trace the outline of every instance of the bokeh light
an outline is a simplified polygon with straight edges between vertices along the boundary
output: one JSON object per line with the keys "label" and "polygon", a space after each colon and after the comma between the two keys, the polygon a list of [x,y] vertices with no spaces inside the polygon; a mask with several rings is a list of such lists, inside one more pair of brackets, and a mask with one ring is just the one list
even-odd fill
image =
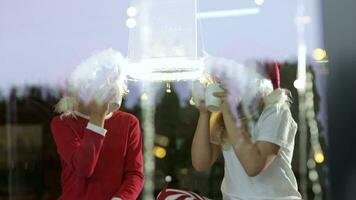
{"label": "bokeh light", "polygon": [[165,148],[157,146],[156,145],[153,149],[153,152],[156,157],[160,159],[164,158],[165,157],[167,153]]}
{"label": "bokeh light", "polygon": [[320,48],[318,48],[314,50],[313,53],[313,57],[316,61],[320,61],[326,58],[327,54],[325,50]]}
{"label": "bokeh light", "polygon": [[131,29],[132,28],[134,28],[135,27],[137,23],[135,19],[131,18],[128,18],[126,21],[126,26]]}
{"label": "bokeh light", "polygon": [[126,11],[128,17],[133,17],[137,15],[137,8],[132,6],[130,7],[128,7]]}
{"label": "bokeh light", "polygon": [[314,154],[314,158],[315,162],[319,164],[324,162],[324,158],[325,160],[323,153],[319,152],[318,152]]}
{"label": "bokeh light", "polygon": [[255,0],[255,3],[258,5],[263,5],[264,4],[264,0]]}

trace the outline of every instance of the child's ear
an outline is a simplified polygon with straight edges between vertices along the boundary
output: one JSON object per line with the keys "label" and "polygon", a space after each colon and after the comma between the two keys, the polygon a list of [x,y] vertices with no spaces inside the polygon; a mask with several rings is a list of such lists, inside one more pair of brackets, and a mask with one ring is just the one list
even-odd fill
{"label": "child's ear", "polygon": [[120,104],[116,103],[111,103],[110,102],[108,111],[110,112],[114,112],[119,110],[121,106],[121,102]]}

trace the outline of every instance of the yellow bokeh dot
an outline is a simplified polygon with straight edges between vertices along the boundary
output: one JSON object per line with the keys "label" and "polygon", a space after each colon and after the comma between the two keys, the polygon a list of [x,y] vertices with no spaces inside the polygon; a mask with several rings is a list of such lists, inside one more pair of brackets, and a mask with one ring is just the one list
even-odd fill
{"label": "yellow bokeh dot", "polygon": [[316,61],[320,61],[326,58],[327,54],[325,50],[320,48],[318,48],[314,50],[313,53],[313,57]]}
{"label": "yellow bokeh dot", "polygon": [[190,172],[189,171],[188,168],[182,168],[179,170],[181,174],[186,175]]}
{"label": "yellow bokeh dot", "polygon": [[153,152],[156,157],[161,159],[165,157],[167,153],[165,148],[159,147],[160,146],[155,146],[153,150]]}
{"label": "yellow bokeh dot", "polygon": [[324,158],[325,160],[323,153],[319,152],[314,154],[314,158],[315,162],[319,163],[319,164],[324,162]]}

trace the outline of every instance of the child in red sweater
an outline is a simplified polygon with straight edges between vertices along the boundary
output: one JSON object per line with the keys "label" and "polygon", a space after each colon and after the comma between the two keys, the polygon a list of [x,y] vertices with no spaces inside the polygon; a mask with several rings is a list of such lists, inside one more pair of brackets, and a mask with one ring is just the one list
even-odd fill
{"label": "child in red sweater", "polygon": [[62,170],[61,180],[62,186],[62,194],[59,199],[64,200],[92,200],[133,200],[137,198],[142,188],[144,179],[143,172],[142,141],[140,127],[137,118],[130,114],[118,110],[121,104],[121,99],[125,83],[120,79],[121,75],[119,67],[122,61],[122,55],[112,50],[107,50],[92,57],[77,67],[69,81],[69,96],[63,98],[56,106],[56,110],[62,114],[53,119],[51,125],[52,132],[57,146],[57,150],[61,158]]}

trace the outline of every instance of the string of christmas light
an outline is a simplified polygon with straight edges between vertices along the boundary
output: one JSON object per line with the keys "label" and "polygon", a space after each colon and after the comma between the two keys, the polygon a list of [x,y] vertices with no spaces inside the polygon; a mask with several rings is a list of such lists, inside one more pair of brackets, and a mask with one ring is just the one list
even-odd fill
{"label": "string of christmas light", "polygon": [[154,181],[155,163],[154,156],[152,152],[154,147],[155,130],[154,123],[155,108],[154,103],[154,97],[152,96],[153,92],[151,91],[152,87],[151,87],[150,83],[147,83],[143,86],[146,92],[142,94],[141,99],[141,104],[143,119],[143,138],[144,144],[143,142],[144,148],[144,167],[145,179],[143,191],[143,199],[148,200],[154,200]]}
{"label": "string of christmas light", "polygon": [[300,191],[304,200],[308,199],[307,183],[308,183],[306,166],[308,157],[307,154],[307,129],[305,111],[305,90],[306,78],[307,56],[307,46],[305,40],[305,30],[308,23],[304,20],[305,16],[305,0],[297,0],[297,11],[295,20],[297,31],[298,53],[298,57],[297,78],[294,83],[294,85],[298,91],[299,107],[298,125],[299,133],[299,177],[300,175],[299,183]]}
{"label": "string of christmas light", "polygon": [[310,157],[307,163],[308,171],[308,176],[312,184],[312,190],[314,194],[314,200],[322,200],[322,189],[320,181],[319,175],[316,169],[317,164],[322,164],[324,161],[324,154],[320,144],[319,136],[320,137],[318,125],[316,118],[314,103],[313,81],[313,77],[312,73],[308,70],[306,77],[305,105],[306,117],[310,133],[310,140],[311,148],[309,153]]}

